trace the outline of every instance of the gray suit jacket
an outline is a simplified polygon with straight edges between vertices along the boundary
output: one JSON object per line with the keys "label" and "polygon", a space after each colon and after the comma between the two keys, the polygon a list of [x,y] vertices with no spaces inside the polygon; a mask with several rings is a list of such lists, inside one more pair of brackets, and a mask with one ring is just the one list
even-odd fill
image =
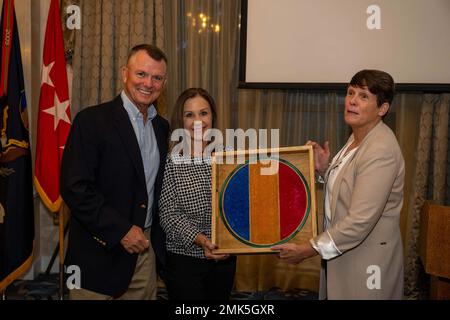
{"label": "gray suit jacket", "polygon": [[[336,178],[332,192],[331,205],[331,224],[328,231],[316,237],[312,241],[330,241],[330,235],[337,249],[343,254],[324,262],[321,277],[320,297],[331,299],[403,299],[403,249],[399,224],[400,213],[403,201],[404,167],[404,160],[395,135],[384,123],[380,122],[368,134]],[[349,139],[353,141],[353,134]]]}

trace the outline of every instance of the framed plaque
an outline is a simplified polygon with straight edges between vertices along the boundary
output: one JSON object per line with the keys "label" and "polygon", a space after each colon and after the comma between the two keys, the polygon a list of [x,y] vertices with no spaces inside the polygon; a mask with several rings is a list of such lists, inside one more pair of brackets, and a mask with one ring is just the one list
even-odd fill
{"label": "framed plaque", "polygon": [[250,151],[237,151],[214,153],[212,160],[212,242],[218,245],[217,253],[245,254],[252,253],[266,253],[273,252],[270,247],[277,244],[289,242],[300,243],[308,240],[317,234],[316,201],[313,153],[311,146],[302,146],[274,149],[262,149]]}

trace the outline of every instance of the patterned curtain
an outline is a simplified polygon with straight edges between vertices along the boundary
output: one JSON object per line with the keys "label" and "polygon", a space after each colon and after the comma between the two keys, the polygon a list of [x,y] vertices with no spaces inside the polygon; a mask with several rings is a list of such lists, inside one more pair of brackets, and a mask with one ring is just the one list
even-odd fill
{"label": "patterned curtain", "polygon": [[218,129],[229,128],[235,115],[237,104],[237,70],[240,0],[178,0],[178,1],[164,1],[166,40],[166,46],[169,58],[168,110],[170,115],[176,99],[181,92],[190,87],[201,87],[207,90],[215,99],[218,109]]}
{"label": "patterned curtain", "polygon": [[75,42],[76,29],[68,29],[66,23],[66,22],[73,13],[67,13],[67,8],[72,5],[79,6],[80,0],[60,0],[60,15],[62,20],[62,24],[64,44],[66,61],[68,65],[72,65],[72,61]]}
{"label": "patterned curtain", "polygon": [[420,114],[419,138],[417,143],[413,184],[408,206],[405,247],[405,296],[409,299],[417,299],[426,297],[428,288],[420,284],[426,284],[424,271],[418,256],[420,219],[420,213],[425,200],[429,199],[440,205],[450,205],[449,191],[450,187],[449,128],[450,94],[433,95],[425,93]]}
{"label": "patterned curtain", "polygon": [[[127,54],[133,46],[142,43],[149,43],[154,44],[164,50],[163,0],[99,0],[95,1],[83,0],[78,0],[81,11],[81,29],[75,32],[75,42],[73,54],[73,79],[72,114],[75,115],[80,109],[106,101],[111,99],[119,93],[122,87],[120,69],[126,62]],[[158,111],[165,115],[165,95],[158,100]]]}

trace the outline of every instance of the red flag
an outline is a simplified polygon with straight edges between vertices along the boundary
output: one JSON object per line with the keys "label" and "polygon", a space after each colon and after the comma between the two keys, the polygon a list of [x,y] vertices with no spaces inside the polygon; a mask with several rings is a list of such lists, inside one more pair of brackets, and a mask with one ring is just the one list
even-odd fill
{"label": "red flag", "polygon": [[68,84],[60,15],[58,0],[51,0],[44,42],[42,76],[37,129],[37,140],[34,183],[44,204],[53,212],[57,212],[61,205],[61,200],[59,188],[60,165],[65,144],[70,128],[71,122]]}

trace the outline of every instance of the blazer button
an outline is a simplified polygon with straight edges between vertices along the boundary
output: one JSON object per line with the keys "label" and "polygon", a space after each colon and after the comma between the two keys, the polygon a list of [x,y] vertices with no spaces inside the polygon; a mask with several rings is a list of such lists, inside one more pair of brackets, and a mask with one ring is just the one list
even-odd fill
{"label": "blazer button", "polygon": [[148,207],[144,204],[142,204],[139,206],[143,209],[146,209]]}

